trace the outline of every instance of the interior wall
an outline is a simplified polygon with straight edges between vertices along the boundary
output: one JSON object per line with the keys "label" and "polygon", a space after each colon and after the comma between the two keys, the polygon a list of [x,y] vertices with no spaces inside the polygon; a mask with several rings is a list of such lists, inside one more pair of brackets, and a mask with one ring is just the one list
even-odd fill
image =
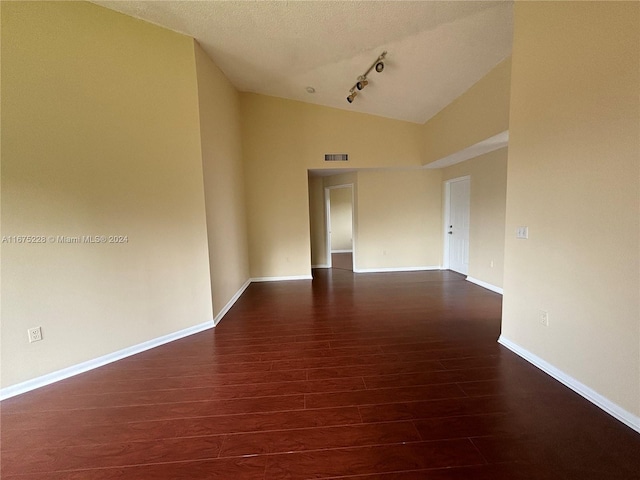
{"label": "interior wall", "polygon": [[330,237],[331,249],[332,253],[336,251],[351,251],[353,239],[353,226],[352,222],[353,214],[353,202],[352,193],[353,189],[350,187],[340,187],[338,188],[333,188],[329,190],[330,204],[330,224],[331,228]]}
{"label": "interior wall", "polygon": [[509,129],[509,110],[511,75],[511,58],[507,58],[500,63],[484,77],[422,126],[423,131],[422,135],[425,151],[423,163],[427,164],[464,149]]}
{"label": "interior wall", "polygon": [[[31,235],[43,243],[2,242],[2,387],[9,386],[213,319],[212,312],[193,43],[192,39],[86,2],[2,2],[1,56],[2,186],[2,236]],[[43,341],[28,344],[27,328],[42,326]],[[87,243],[82,236],[97,238],[100,243]]]}
{"label": "interior wall", "polygon": [[[516,2],[508,162],[503,321],[502,336],[548,363],[625,412],[640,430],[640,165],[638,161],[640,122],[638,87],[640,83],[640,4],[633,2]],[[517,226],[529,226],[528,241],[514,238]],[[546,328],[538,320],[541,309],[548,312],[549,324]]]}
{"label": "interior wall", "polygon": [[349,160],[345,168],[420,166],[422,161],[422,125],[250,93],[242,93],[241,106],[246,198],[248,215],[249,251],[252,278],[305,277],[311,274],[308,174],[309,169],[336,168],[335,162],[328,166],[324,161],[324,153],[349,153]]}
{"label": "interior wall", "polygon": [[503,148],[449,167],[442,169],[442,176],[443,182],[462,176],[470,176],[470,216],[469,239],[469,276],[498,288],[503,288],[505,228],[507,177],[507,148]]}
{"label": "interior wall", "polygon": [[312,268],[324,268],[328,267],[328,262],[325,222],[325,211],[324,188],[323,177],[315,176],[309,173],[309,196],[310,236],[311,256]]}
{"label": "interior wall", "polygon": [[373,270],[415,268],[440,268],[442,253],[442,178],[440,170],[417,169],[413,170],[364,170],[358,172],[356,270]]}
{"label": "interior wall", "polygon": [[213,308],[216,318],[249,279],[248,247],[240,119],[239,94],[224,75],[203,50],[198,43],[194,41],[198,91],[200,127],[208,242]]}

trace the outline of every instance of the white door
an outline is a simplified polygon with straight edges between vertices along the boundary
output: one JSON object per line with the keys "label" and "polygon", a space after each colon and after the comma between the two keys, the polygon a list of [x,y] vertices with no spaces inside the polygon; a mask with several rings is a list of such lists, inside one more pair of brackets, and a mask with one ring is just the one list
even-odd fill
{"label": "white door", "polygon": [[446,233],[448,238],[449,264],[449,269],[465,275],[468,275],[469,253],[469,230],[470,208],[470,182],[469,177],[449,182],[449,216]]}

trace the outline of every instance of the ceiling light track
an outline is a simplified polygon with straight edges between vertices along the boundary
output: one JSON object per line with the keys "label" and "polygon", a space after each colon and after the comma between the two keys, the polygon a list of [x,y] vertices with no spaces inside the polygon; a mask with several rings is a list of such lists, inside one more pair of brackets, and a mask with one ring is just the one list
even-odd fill
{"label": "ceiling light track", "polygon": [[385,66],[384,60],[388,51],[384,51],[378,57],[366,71],[366,72],[358,77],[357,81],[349,91],[350,92],[347,98],[348,103],[352,103],[355,98],[358,94],[358,91],[363,89],[367,86],[369,82],[367,78],[368,74],[373,70],[379,73],[383,71]]}

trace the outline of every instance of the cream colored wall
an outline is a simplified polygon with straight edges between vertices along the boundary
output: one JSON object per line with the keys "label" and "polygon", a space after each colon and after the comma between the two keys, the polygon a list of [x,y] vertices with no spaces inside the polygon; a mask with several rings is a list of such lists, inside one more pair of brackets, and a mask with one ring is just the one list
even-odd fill
{"label": "cream colored wall", "polygon": [[[516,2],[515,12],[507,201],[503,320],[502,335],[632,414],[640,429],[640,185],[639,157],[640,108],[638,90],[640,83],[640,4],[633,2]],[[515,240],[515,228],[524,224],[529,227],[529,240]],[[538,310],[549,312],[549,327],[543,327],[538,321]]]}
{"label": "cream colored wall", "polygon": [[442,254],[442,201],[441,188],[442,176],[439,170],[363,170],[358,172],[357,217],[356,270],[427,267],[440,267]]}
{"label": "cream colored wall", "polygon": [[[441,170],[405,169],[362,169],[351,173],[311,178],[310,190],[318,192],[320,181],[313,181],[321,178],[322,187],[328,187],[352,184],[354,193],[353,214],[355,229],[353,233],[353,247],[357,270],[373,270],[403,268],[438,267],[442,257]],[[312,251],[317,251],[315,244],[321,242],[326,245],[326,234],[323,209],[311,207],[312,238],[316,239],[312,244]],[[314,260],[314,265],[325,265],[328,261],[326,253]],[[359,191],[362,183],[364,191]],[[326,252],[325,246],[321,252]]]}
{"label": "cream colored wall", "polygon": [[422,126],[425,152],[422,164],[427,164],[471,146],[509,129],[509,111],[511,59],[509,58],[502,62],[468,90]]}
{"label": "cream colored wall", "polygon": [[353,233],[353,204],[352,193],[353,189],[350,187],[331,188],[329,192],[330,198],[330,216],[331,234],[330,239],[332,252],[338,250],[352,250]]}
{"label": "cream colored wall", "polygon": [[307,276],[311,274],[309,201],[307,169],[328,168],[324,161],[324,153],[349,153],[348,168],[407,166],[419,166],[422,161],[421,125],[249,93],[241,95],[243,135],[243,149],[247,202],[251,277]]}
{"label": "cream colored wall", "polygon": [[200,125],[209,253],[213,305],[214,315],[218,315],[249,278],[248,249],[240,121],[239,95],[224,75],[201,48],[198,43],[194,41],[198,88]]}
{"label": "cream colored wall", "polygon": [[310,223],[310,238],[312,267],[326,267],[328,264],[325,225],[325,207],[323,178],[318,176],[309,175],[309,201]]}
{"label": "cream colored wall", "polygon": [[322,177],[323,181],[323,187],[333,187],[347,185],[353,185],[354,191],[358,192],[357,191],[358,171],[353,172],[345,173],[326,176]]}
{"label": "cream colored wall", "polygon": [[[48,239],[46,244],[2,243],[2,387],[6,387],[212,319],[201,157],[193,41],[183,36],[88,3],[70,2],[2,2],[2,95],[2,235],[66,236],[127,235],[127,244],[62,244]],[[41,326],[44,341],[28,344],[27,328]]]}
{"label": "cream colored wall", "polygon": [[506,196],[507,181],[507,148],[503,148],[449,167],[442,169],[443,181],[464,176],[470,176],[470,199],[469,276],[499,288],[503,286]]}

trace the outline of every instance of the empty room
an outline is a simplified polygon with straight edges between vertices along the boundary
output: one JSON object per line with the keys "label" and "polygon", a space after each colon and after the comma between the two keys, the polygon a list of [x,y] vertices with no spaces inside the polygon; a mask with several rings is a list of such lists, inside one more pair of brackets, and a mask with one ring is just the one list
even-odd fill
{"label": "empty room", "polygon": [[9,480],[179,479],[528,480],[640,480],[640,2],[387,1],[2,1],[1,8],[0,477]]}

